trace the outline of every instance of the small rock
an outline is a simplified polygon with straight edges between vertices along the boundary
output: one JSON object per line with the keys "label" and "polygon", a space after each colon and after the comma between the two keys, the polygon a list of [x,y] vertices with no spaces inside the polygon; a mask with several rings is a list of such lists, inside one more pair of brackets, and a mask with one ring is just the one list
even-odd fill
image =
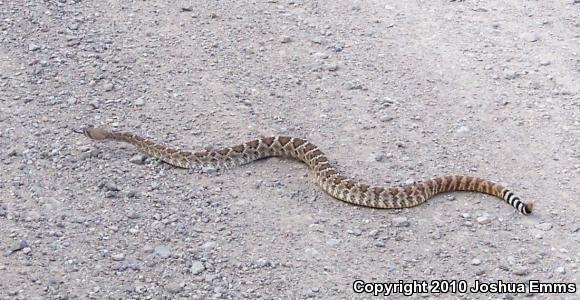
{"label": "small rock", "polygon": [[10,252],[14,252],[19,251],[29,246],[26,240],[21,240],[13,246],[10,251]]}
{"label": "small rock", "polygon": [[553,226],[552,225],[551,223],[540,223],[535,226],[536,228],[541,230],[543,231],[547,231],[551,230]]}
{"label": "small rock", "polygon": [[524,33],[520,36],[521,38],[522,39],[529,42],[535,42],[539,40],[540,38],[539,34],[534,32],[527,32],[525,33]]}
{"label": "small rock", "polygon": [[161,258],[165,259],[170,257],[171,255],[171,251],[169,247],[165,245],[157,245],[154,250],[155,254]]}
{"label": "small rock", "polygon": [[448,195],[447,198],[448,201],[454,201],[456,200],[456,196],[454,195]]}
{"label": "small rock", "polygon": [[557,268],[556,268],[555,272],[559,274],[566,274],[566,271],[564,267],[559,267]]}
{"label": "small rock", "polygon": [[27,255],[31,253],[32,249],[29,247],[24,247],[22,250],[23,254],[26,254]]}
{"label": "small rock", "polygon": [[10,149],[7,154],[8,157],[14,157],[19,155],[19,153],[17,149],[13,148],[14,149]]}
{"label": "small rock", "polygon": [[107,91],[112,91],[114,88],[114,84],[109,82],[107,84],[106,82],[103,86],[104,91],[109,92]]}
{"label": "small rock", "polygon": [[201,261],[194,261],[191,266],[190,269],[190,270],[193,275],[197,275],[204,271],[205,269],[205,267]]}
{"label": "small rock", "polygon": [[395,118],[389,115],[384,115],[382,116],[378,119],[382,122],[388,122],[393,120]]}
{"label": "small rock", "polygon": [[332,246],[336,246],[340,244],[340,240],[336,239],[328,239],[326,242],[327,245]]}
{"label": "small rock", "polygon": [[304,249],[305,254],[311,257],[315,258],[320,257],[320,253],[318,250],[309,247]]}
{"label": "small rock", "polygon": [[133,210],[129,210],[127,213],[127,217],[130,219],[138,219],[140,218],[140,214],[137,211]]}
{"label": "small rock", "polygon": [[476,258],[472,260],[471,263],[473,265],[477,266],[481,264],[481,260],[480,260]]}
{"label": "small rock", "polygon": [[99,101],[97,100],[91,100],[89,103],[90,107],[94,109],[99,109],[101,105]]}
{"label": "small rock", "polygon": [[477,223],[484,225],[482,224],[487,224],[491,223],[492,220],[491,219],[488,215],[485,215],[481,216],[476,219]]}
{"label": "small rock", "polygon": [[38,45],[31,43],[30,45],[29,43],[28,50],[31,51],[37,51],[41,49],[42,48]]}
{"label": "small rock", "polygon": [[525,267],[517,267],[513,269],[512,272],[514,275],[523,276],[527,275],[529,272],[529,270]]}
{"label": "small rock", "polygon": [[504,76],[503,76],[505,79],[512,80],[519,78],[522,75],[516,71],[512,70],[506,70],[502,73],[504,73]]}
{"label": "small rock", "polygon": [[470,131],[469,127],[465,126],[460,126],[457,130],[458,133],[466,133]]}
{"label": "small rock", "polygon": [[200,247],[203,249],[207,250],[215,248],[217,245],[217,243],[212,241],[210,241],[205,243]]}
{"label": "small rock", "polygon": [[551,64],[552,63],[548,60],[543,60],[539,62],[540,66],[547,66]]}
{"label": "small rock", "polygon": [[395,227],[408,227],[410,224],[406,217],[397,217],[393,219],[392,222]]}
{"label": "small rock", "polygon": [[362,232],[360,229],[356,228],[355,229],[349,230],[347,230],[347,233],[351,234],[355,236],[359,236],[363,233]]}
{"label": "small rock", "polygon": [[347,82],[345,85],[346,89],[349,90],[362,90],[363,88],[362,84],[361,84],[357,82]]}
{"label": "small rock", "polygon": [[78,30],[79,26],[79,24],[77,23],[72,23],[67,26],[70,30]]}
{"label": "small rock", "polygon": [[314,52],[314,57],[316,57],[318,59],[325,59],[329,58],[329,55],[325,53],[319,52],[315,53]]}
{"label": "small rock", "polygon": [[218,169],[212,166],[203,166],[201,172],[203,173],[212,174],[217,173]]}
{"label": "small rock", "polygon": [[137,98],[134,102],[134,105],[137,106],[144,106],[145,104],[144,98],[143,97],[139,97],[141,98]]}
{"label": "small rock", "polygon": [[262,268],[267,267],[272,265],[271,262],[270,262],[263,258],[259,258],[254,264],[259,268]]}
{"label": "small rock", "polygon": [[179,282],[171,282],[165,285],[165,290],[170,293],[172,294],[176,294],[182,291],[184,287],[184,284]]}
{"label": "small rock", "polygon": [[192,6],[188,6],[186,7],[181,7],[181,12],[189,12],[193,11],[193,7]]}
{"label": "small rock", "polygon": [[288,36],[283,36],[280,38],[280,42],[283,43],[289,43],[293,40]]}
{"label": "small rock", "polygon": [[374,161],[381,162],[385,160],[385,155],[380,153],[376,154],[374,154],[373,157]]}
{"label": "small rock", "polygon": [[128,160],[132,163],[140,165],[144,164],[144,162],[146,158],[147,157],[141,154],[137,154],[135,155],[134,155]]}
{"label": "small rock", "polygon": [[331,64],[327,66],[327,70],[333,72],[338,70],[338,65],[336,64]]}
{"label": "small rock", "polygon": [[113,192],[120,191],[120,189],[117,185],[112,182],[108,182],[104,184],[104,187],[106,191],[111,191]]}
{"label": "small rock", "polygon": [[374,242],[374,246],[380,248],[385,248],[386,244],[385,246],[385,243],[379,240],[377,240]]}
{"label": "small rock", "polygon": [[120,253],[116,254],[115,254],[111,256],[112,260],[115,261],[120,261],[124,260],[125,256],[124,254]]}

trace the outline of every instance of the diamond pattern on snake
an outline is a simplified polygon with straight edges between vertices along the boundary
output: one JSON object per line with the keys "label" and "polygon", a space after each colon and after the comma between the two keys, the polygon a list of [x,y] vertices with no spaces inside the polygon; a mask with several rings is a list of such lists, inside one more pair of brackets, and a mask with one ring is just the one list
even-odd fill
{"label": "diamond pattern on snake", "polygon": [[313,173],[317,184],[327,193],[337,199],[353,204],[367,207],[389,209],[396,209],[413,207],[423,203],[437,194],[458,191],[468,191],[489,194],[502,199],[526,216],[532,212],[533,202],[524,203],[508,189],[493,181],[476,177],[461,175],[440,176],[406,185],[385,187],[366,184],[355,180],[341,174],[330,162],[323,152],[315,145],[301,138],[285,136],[276,136],[259,138],[237,145],[210,151],[206,150],[195,152],[180,150],[159,144],[132,133],[111,131],[101,128],[89,127],[82,130],[85,135],[94,140],[110,140],[128,143],[133,145],[142,152],[176,167],[198,169],[211,166],[220,169],[235,167],[268,157],[285,157],[298,160],[306,164]]}

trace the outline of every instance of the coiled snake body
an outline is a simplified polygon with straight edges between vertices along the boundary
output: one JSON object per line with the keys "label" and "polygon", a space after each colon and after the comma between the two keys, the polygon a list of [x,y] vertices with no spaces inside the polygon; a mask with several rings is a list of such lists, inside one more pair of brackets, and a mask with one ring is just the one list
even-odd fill
{"label": "coiled snake body", "polygon": [[532,213],[533,203],[524,203],[508,189],[492,181],[476,177],[461,175],[440,176],[423,181],[396,187],[388,187],[374,186],[362,183],[341,175],[330,163],[326,156],[314,145],[304,139],[286,136],[264,137],[231,147],[226,147],[213,151],[206,150],[197,152],[184,151],[175,149],[155,143],[132,133],[110,131],[100,128],[90,127],[83,130],[84,135],[95,140],[112,140],[125,142],[134,145],[142,152],[177,167],[199,169],[210,166],[221,169],[242,165],[263,158],[277,156],[293,158],[304,162],[313,172],[317,183],[323,190],[335,198],[352,204],[375,208],[397,209],[417,206],[437,194],[446,192],[461,191],[479,192],[492,195],[502,199],[525,215]]}

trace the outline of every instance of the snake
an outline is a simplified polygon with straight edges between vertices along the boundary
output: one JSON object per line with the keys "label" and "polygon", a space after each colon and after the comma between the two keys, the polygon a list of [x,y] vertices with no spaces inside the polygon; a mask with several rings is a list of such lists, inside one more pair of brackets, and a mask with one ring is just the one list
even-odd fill
{"label": "snake", "polygon": [[524,215],[531,214],[533,207],[533,202],[525,203],[509,189],[493,181],[473,176],[461,175],[453,175],[437,176],[429,179],[396,186],[380,186],[368,184],[343,175],[334,167],[327,157],[317,146],[303,138],[287,136],[274,136],[257,138],[234,146],[224,147],[215,150],[185,151],[157,143],[133,133],[108,130],[100,127],[87,126],[81,131],[90,139],[100,141],[116,141],[130,144],[143,153],[176,167],[201,171],[211,168],[218,169],[228,169],[269,157],[281,157],[294,159],[303,162],[312,172],[318,186],[325,192],[337,199],[355,205],[373,208],[386,209],[398,209],[414,207],[423,203],[438,194],[460,191],[477,192],[491,195],[503,200]]}

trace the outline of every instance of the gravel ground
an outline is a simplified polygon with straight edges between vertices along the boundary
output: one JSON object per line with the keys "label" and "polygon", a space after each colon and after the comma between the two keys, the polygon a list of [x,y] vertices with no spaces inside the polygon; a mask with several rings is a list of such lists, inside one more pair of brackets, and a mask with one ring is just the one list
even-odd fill
{"label": "gravel ground", "polygon": [[[555,1],[265,1],[0,1],[0,278],[0,299],[218,299],[373,298],[370,294],[354,294],[352,281],[391,282],[418,280],[458,280],[494,282],[579,282],[580,240],[580,83],[580,4],[577,0]],[[140,155],[129,145],[95,143],[73,131],[87,124],[132,131],[165,143],[189,149],[233,144],[259,135],[280,134],[306,137],[326,152],[349,175],[378,184],[397,184],[444,174],[465,173],[504,182],[525,200],[535,200],[535,214],[526,217],[491,196],[469,193],[444,194],[414,209],[390,211],[362,208],[336,201],[318,189],[304,164],[282,159],[269,159],[228,171],[199,174],[174,168]],[[511,299],[523,293],[489,294],[459,293],[451,295],[422,294],[427,297],[471,299]],[[535,299],[578,299],[579,292],[562,295],[535,295]]]}

